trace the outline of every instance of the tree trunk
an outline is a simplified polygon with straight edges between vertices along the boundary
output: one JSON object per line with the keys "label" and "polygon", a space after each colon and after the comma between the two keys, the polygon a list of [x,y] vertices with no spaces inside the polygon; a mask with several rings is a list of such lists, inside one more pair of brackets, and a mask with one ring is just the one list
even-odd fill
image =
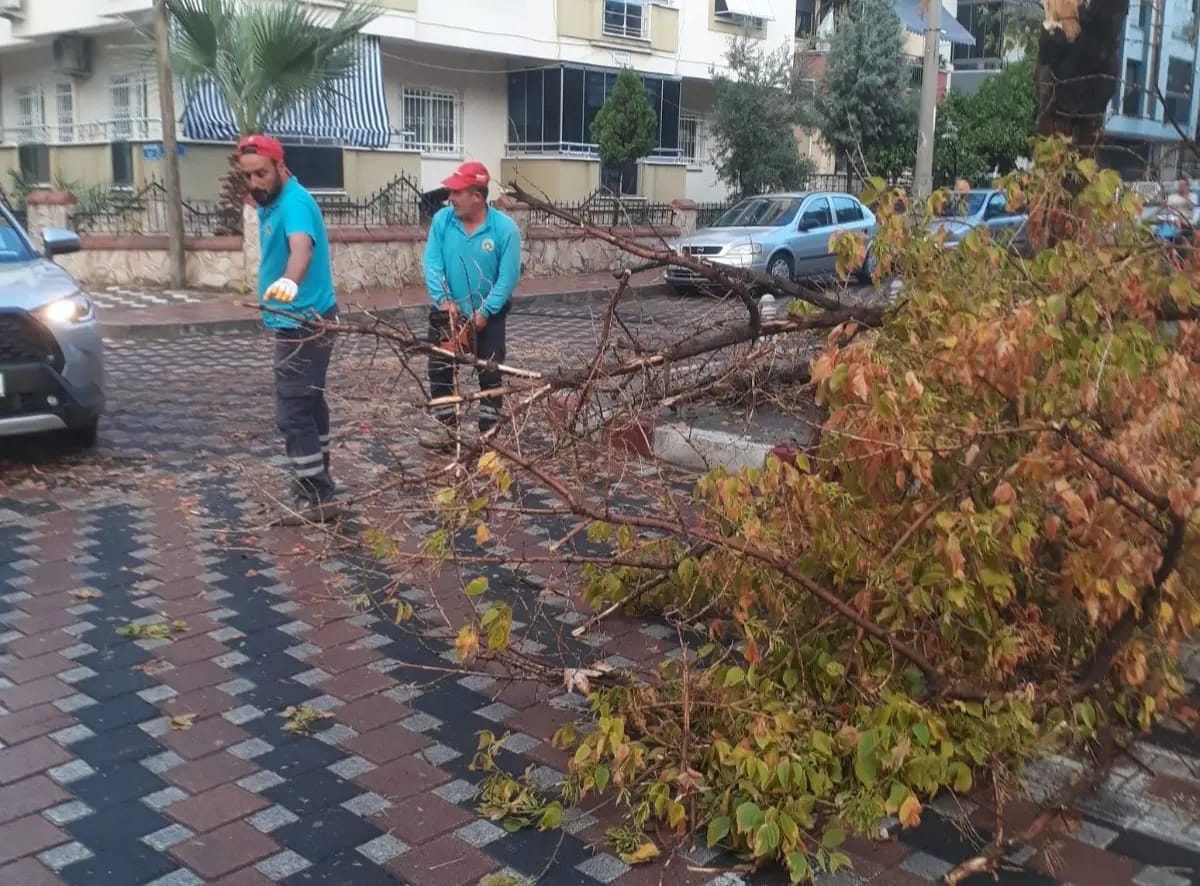
{"label": "tree trunk", "polygon": [[1063,26],[1043,31],[1040,37],[1035,72],[1039,111],[1037,132],[1042,135],[1062,134],[1069,136],[1080,151],[1093,152],[1101,139],[1106,111],[1113,97],[1119,74],[1123,34],[1130,0],[1061,0],[1057,4],[1049,0],[1047,18],[1059,20]]}

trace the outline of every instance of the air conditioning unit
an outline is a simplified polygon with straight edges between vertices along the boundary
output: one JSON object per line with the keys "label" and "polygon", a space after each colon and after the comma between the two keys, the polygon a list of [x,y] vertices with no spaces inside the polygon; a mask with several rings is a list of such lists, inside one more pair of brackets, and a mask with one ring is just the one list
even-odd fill
{"label": "air conditioning unit", "polygon": [[24,19],[24,10],[25,0],[0,0],[0,17],[13,21]]}
{"label": "air conditioning unit", "polygon": [[55,38],[52,46],[54,66],[57,73],[78,78],[89,77],[92,73],[92,38],[81,35],[67,34]]}

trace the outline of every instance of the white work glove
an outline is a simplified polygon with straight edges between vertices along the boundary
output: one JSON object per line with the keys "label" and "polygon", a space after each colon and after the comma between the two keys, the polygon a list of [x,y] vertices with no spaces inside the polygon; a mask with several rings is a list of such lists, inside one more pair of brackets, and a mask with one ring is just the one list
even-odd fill
{"label": "white work glove", "polygon": [[298,290],[298,284],[287,278],[280,278],[270,285],[264,295],[264,300],[272,300],[280,303],[289,304],[295,301]]}

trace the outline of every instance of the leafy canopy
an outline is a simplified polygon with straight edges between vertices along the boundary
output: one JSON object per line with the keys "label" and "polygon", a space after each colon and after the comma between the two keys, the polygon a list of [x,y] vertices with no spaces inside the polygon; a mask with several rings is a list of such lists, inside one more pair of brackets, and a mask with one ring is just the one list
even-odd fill
{"label": "leafy canopy", "polygon": [[591,138],[597,143],[601,163],[607,166],[623,166],[641,159],[653,151],[657,142],[658,121],[641,76],[632,69],[626,68],[619,73],[611,93],[597,113],[590,130]]}
{"label": "leafy canopy", "polygon": [[1029,154],[1029,140],[1037,130],[1037,102],[1032,57],[1011,64],[1002,72],[985,80],[977,92],[970,94],[951,89],[938,113],[935,165],[938,180],[948,182],[960,176],[981,185],[990,183],[989,178],[995,172],[1006,174],[1014,169],[1018,158]]}
{"label": "leafy canopy", "polygon": [[824,142],[839,156],[847,159],[852,167],[864,173],[888,174],[875,167],[885,151],[894,148],[902,152],[915,151],[915,138],[910,149],[908,136],[915,131],[915,107],[910,97],[910,68],[903,55],[904,32],[900,21],[889,0],[857,0],[844,12],[839,14],[823,78],[814,97],[811,114]]}
{"label": "leafy canopy", "polygon": [[373,7],[349,0],[334,17],[304,3],[269,0],[165,0],[172,25],[172,64],[184,87],[211,80],[220,91],[242,136],[267,131],[292,108],[306,101],[331,101],[338,93],[339,84],[352,72],[358,61],[357,35],[379,14]]}
{"label": "leafy canopy", "polygon": [[719,178],[737,194],[752,194],[802,187],[813,169],[810,159],[800,154],[795,134],[799,113],[792,56],[786,46],[768,53],[755,41],[742,36],[732,39],[726,53],[726,71],[714,69],[715,109],[711,128],[714,161]]}

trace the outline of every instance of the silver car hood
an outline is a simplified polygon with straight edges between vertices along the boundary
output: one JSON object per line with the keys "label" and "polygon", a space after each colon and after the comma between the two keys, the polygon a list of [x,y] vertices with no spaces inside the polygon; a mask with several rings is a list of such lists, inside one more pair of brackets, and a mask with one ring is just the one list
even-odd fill
{"label": "silver car hood", "polygon": [[34,310],[56,300],[79,292],[79,286],[68,272],[48,259],[38,258],[30,261],[9,263],[0,263],[0,308],[19,308],[27,310]]}
{"label": "silver car hood", "polygon": [[734,227],[706,228],[698,230],[688,237],[682,239],[680,246],[722,246],[752,242],[761,242],[781,229],[777,227],[759,227]]}

